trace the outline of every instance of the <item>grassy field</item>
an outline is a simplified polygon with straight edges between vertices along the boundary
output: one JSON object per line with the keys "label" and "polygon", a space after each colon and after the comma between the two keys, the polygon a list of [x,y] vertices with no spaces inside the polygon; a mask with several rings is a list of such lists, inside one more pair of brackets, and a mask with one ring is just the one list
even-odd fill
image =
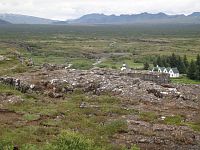
{"label": "grassy field", "polygon": [[[95,147],[100,150],[118,150],[116,149],[122,150],[124,146],[117,146],[113,144],[110,144],[111,137],[116,133],[123,132],[127,129],[127,125],[126,121],[119,117],[122,115],[134,114],[139,113],[133,109],[127,110],[121,108],[122,102],[120,99],[113,97],[105,95],[97,96],[92,98],[88,95],[84,94],[80,91],[76,91],[75,93],[71,94],[65,95],[65,99],[55,100],[41,95],[31,94],[23,94],[7,86],[0,84],[1,93],[10,93],[8,94],[21,97],[24,100],[14,104],[8,104],[4,105],[4,109],[10,110],[6,113],[5,112],[6,117],[1,115],[0,124],[0,148],[2,143],[3,145],[5,140],[8,144],[6,145],[13,145],[17,144],[20,148],[22,148],[30,144],[33,150],[40,149],[42,150],[49,146],[48,142],[52,142],[63,132],[67,132],[67,136],[71,137],[78,136],[77,138],[85,136],[81,139],[89,139],[96,144],[92,149],[86,149],[91,150]],[[82,102],[87,103],[94,106],[99,106],[95,107],[81,108],[80,106]],[[110,116],[111,112],[115,116]],[[23,149],[29,150],[29,148],[25,148]],[[86,143],[83,141],[83,145]],[[53,149],[51,144],[51,149]]]}
{"label": "grassy field", "polygon": [[[200,53],[200,25],[163,25],[158,26],[154,25],[112,26],[73,26],[39,25],[9,25],[5,26],[0,26],[0,55],[10,59],[0,61],[0,76],[17,74],[23,72],[30,71],[34,68],[21,64],[17,58],[16,53],[27,59],[31,57],[36,66],[44,63],[63,64],[67,64],[71,63],[75,69],[89,69],[93,67],[95,62],[100,61],[96,66],[103,68],[108,68],[119,69],[125,62],[130,68],[137,69],[143,69],[143,62],[149,62],[152,68],[152,63],[157,55],[170,55],[174,53],[182,56],[186,54],[189,60],[196,58],[196,55]],[[94,149],[101,150],[126,150],[125,145],[115,145],[112,140],[113,136],[119,133],[125,133],[127,128],[127,122],[123,120],[123,115],[137,115],[139,119],[153,123],[158,121],[159,115],[153,112],[140,112],[134,109],[124,109],[121,99],[116,98],[109,95],[91,96],[85,94],[81,91],[76,91],[71,94],[66,94],[64,99],[52,99],[44,95],[28,94],[22,94],[11,87],[0,84],[0,98],[11,98],[19,99],[19,102],[0,105],[0,110],[7,109],[0,114],[0,150],[8,149],[9,150],[13,148],[12,146],[16,144],[23,150],[36,150],[40,149],[55,150],[60,150],[62,145],[69,142],[82,147],[77,150],[90,150]],[[168,117],[163,124],[168,124],[181,125],[182,118],[178,115],[173,117]],[[172,79],[172,83],[179,83],[200,84],[200,81],[192,81],[185,77],[176,79]],[[199,123],[187,122],[187,126],[196,131],[200,131],[199,127]],[[83,110],[80,106],[82,102],[93,106]],[[138,150],[137,145],[132,145],[132,150]]]}
{"label": "grassy field", "polygon": [[194,80],[192,80],[185,76],[184,76],[177,78],[173,78],[171,79],[172,83],[186,84],[200,84],[200,81]]}
{"label": "grassy field", "polygon": [[[96,62],[100,61],[101,62],[95,65],[101,68],[108,68],[119,69],[125,62],[130,68],[137,69],[142,69],[144,61],[150,63],[151,68],[153,62],[158,55],[170,55],[173,53],[182,56],[186,54],[189,60],[196,59],[196,55],[200,53],[200,25],[147,25],[119,26],[70,26],[36,25],[11,25],[7,26],[0,26],[0,55],[11,57],[11,61],[4,62],[0,64],[0,68],[7,66],[11,67],[12,70],[0,72],[1,75],[11,73],[25,71],[26,67],[22,66],[13,58],[13,54],[19,54],[27,59],[31,57],[36,65],[40,65],[44,63],[61,64],[73,64],[72,68],[79,69],[89,69],[93,67]],[[200,83],[185,79],[176,79],[172,82],[181,83]]]}
{"label": "grassy field", "polygon": [[[27,58],[32,57],[35,63],[35,64],[50,63],[64,64],[65,63],[76,63],[75,68],[78,68],[77,60],[82,63],[83,68],[90,68],[97,58],[103,58],[104,61],[99,65],[102,67],[119,68],[124,61],[132,68],[142,68],[142,64],[147,60],[151,64],[157,55],[169,55],[173,52],[182,56],[186,54],[189,59],[195,59],[196,55],[200,52],[200,29],[198,25],[166,25],[160,26],[152,25],[144,26],[146,25],[123,26],[62,26],[40,25],[9,25],[9,26],[0,26],[0,54],[5,55],[16,52],[20,53]],[[27,51],[27,47],[31,48]],[[117,52],[118,56],[114,56]],[[113,56],[118,58],[113,58]]]}

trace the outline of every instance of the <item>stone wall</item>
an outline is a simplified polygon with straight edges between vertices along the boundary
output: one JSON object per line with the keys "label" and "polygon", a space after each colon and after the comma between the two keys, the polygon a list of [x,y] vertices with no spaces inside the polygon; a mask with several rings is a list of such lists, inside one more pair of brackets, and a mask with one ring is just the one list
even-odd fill
{"label": "stone wall", "polygon": [[144,73],[146,72],[122,72],[119,74],[127,76],[134,78],[138,78],[145,81],[149,81],[154,82],[158,84],[166,84],[170,83],[170,78],[169,74],[152,73],[151,72],[147,73],[148,72]]}

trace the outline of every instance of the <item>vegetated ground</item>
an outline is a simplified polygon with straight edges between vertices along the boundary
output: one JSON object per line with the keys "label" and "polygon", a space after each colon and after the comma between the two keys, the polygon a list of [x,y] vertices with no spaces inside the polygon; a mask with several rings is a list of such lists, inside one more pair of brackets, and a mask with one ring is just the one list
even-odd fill
{"label": "vegetated ground", "polygon": [[[59,136],[62,131],[77,132],[87,138],[93,140],[95,144],[102,149],[117,149],[130,148],[134,145],[143,149],[199,149],[200,137],[200,128],[199,85],[182,85],[182,83],[190,83],[199,84],[199,81],[191,81],[186,78],[182,78],[173,81],[180,84],[183,90],[191,94],[194,98],[184,99],[172,97],[158,98],[152,93],[146,93],[139,98],[134,96],[130,97],[113,96],[112,92],[97,94],[90,93],[77,89],[72,92],[67,93],[61,98],[52,98],[45,94],[35,93],[21,93],[9,85],[0,84],[0,141],[6,141],[21,148],[26,144],[30,144],[35,145],[35,149],[45,149],[48,142],[52,142]],[[46,63],[61,64],[66,64],[73,63],[73,68],[80,69],[88,69],[92,68],[94,63],[98,61],[97,66],[104,68],[111,68],[118,69],[125,61],[131,68],[142,68],[143,62],[147,60],[151,61],[157,55],[169,55],[173,52],[180,55],[186,54],[189,59],[195,59],[196,55],[200,52],[200,29],[198,25],[140,26],[72,26],[11,25],[0,27],[0,55],[4,57],[0,62],[0,76],[21,76],[21,73],[25,75],[37,71],[36,67],[28,67],[19,63],[16,53],[26,58],[32,57],[36,66]],[[145,100],[152,97],[151,101]],[[140,90],[141,86],[136,88]]]}
{"label": "vegetated ground", "polygon": [[142,68],[145,61],[149,61],[150,63],[154,60],[156,55],[171,55],[173,52],[182,56],[186,54],[189,59],[195,59],[197,54],[199,53],[200,45],[199,37],[200,33],[199,25],[143,25],[121,26],[62,26],[40,25],[9,25],[9,26],[0,26],[0,39],[1,54],[5,54],[17,52],[26,57],[32,57],[36,64],[42,64],[43,62],[60,64],[67,63],[73,63],[75,68],[79,68],[86,69],[91,68],[94,63],[99,59],[102,61],[98,65],[99,67],[114,68],[118,68],[125,62],[132,68],[136,69],[138,68]]}

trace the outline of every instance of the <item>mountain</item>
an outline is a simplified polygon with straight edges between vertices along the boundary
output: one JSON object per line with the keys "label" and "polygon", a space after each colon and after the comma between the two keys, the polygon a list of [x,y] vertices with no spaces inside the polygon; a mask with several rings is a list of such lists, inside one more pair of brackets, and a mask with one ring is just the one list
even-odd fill
{"label": "mountain", "polygon": [[85,15],[77,19],[64,21],[60,22],[56,22],[53,24],[126,24],[145,23],[151,23],[155,24],[162,23],[185,23],[200,24],[200,14],[199,12],[195,12],[190,15],[186,16],[182,14],[180,15],[168,15],[164,13],[159,13],[155,14],[145,13],[129,15],[122,15],[118,16],[114,15],[94,14],[91,14]]}
{"label": "mountain", "polygon": [[191,17],[200,17],[200,12],[195,12],[189,15]]}
{"label": "mountain", "polygon": [[8,22],[1,19],[0,20],[0,25],[10,24],[12,24]]}
{"label": "mountain", "polygon": [[14,24],[51,24],[56,21],[48,19],[41,18],[30,16],[23,15],[13,14],[0,14],[0,19],[10,22]]}

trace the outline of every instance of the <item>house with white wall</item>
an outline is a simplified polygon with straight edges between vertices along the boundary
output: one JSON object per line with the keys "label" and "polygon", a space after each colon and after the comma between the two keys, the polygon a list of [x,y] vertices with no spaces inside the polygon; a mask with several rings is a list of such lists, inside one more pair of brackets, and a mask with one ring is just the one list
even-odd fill
{"label": "house with white wall", "polygon": [[180,74],[177,68],[172,68],[168,67],[168,68],[163,67],[159,67],[158,64],[156,68],[155,66],[152,70],[152,72],[156,72],[169,74],[171,78],[175,78],[180,77]]}

